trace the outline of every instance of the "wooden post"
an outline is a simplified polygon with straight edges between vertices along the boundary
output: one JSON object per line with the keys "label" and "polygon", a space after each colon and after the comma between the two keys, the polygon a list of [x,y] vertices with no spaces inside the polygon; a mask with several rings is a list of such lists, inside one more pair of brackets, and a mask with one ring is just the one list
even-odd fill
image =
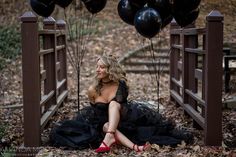
{"label": "wooden post", "polygon": [[230,60],[227,56],[231,55],[230,54],[230,48],[226,49],[223,50],[223,51],[225,55],[224,58],[224,85],[225,93],[228,93],[230,90],[229,85],[230,79],[230,75],[229,60]]}
{"label": "wooden post", "polygon": [[40,146],[41,137],[40,120],[40,90],[41,92],[40,85],[40,74],[39,57],[38,24],[38,18],[31,12],[25,12],[21,17],[21,21],[22,47],[22,62],[23,84],[23,102],[24,108],[23,106],[24,112],[24,146],[29,147],[35,147]]}
{"label": "wooden post", "polygon": [[[185,52],[185,48],[197,48],[198,46],[198,34],[194,35],[190,35],[184,34],[183,41],[184,52],[183,55],[183,68],[182,73],[183,79],[183,102],[184,104],[188,104],[193,108],[196,110],[197,110],[197,102],[186,93],[185,90],[188,89],[195,93],[197,93],[197,89],[198,85],[197,79],[195,77],[195,70],[197,67],[197,55],[198,54]],[[193,120],[193,127],[200,129],[201,128],[195,120]],[[195,28],[195,25],[193,24],[189,25],[188,24],[188,28]]]}
{"label": "wooden post", "polygon": [[[52,98],[46,104],[46,110],[52,105],[56,105],[57,103],[57,94],[56,90],[57,86],[56,62],[57,60],[56,51],[55,34],[53,33],[51,34],[47,34],[43,35],[43,47],[44,49],[48,49],[52,48],[54,52],[47,54],[43,56],[44,64],[44,68],[46,71],[46,78],[44,84],[44,88],[45,94],[47,94],[52,91],[54,91],[54,94]],[[43,20],[43,29],[46,29],[54,31],[56,27],[56,20],[51,17],[49,17]]]}
{"label": "wooden post", "polygon": [[206,26],[206,34],[207,32],[206,39],[206,60],[205,65],[206,70],[205,73],[205,92],[206,96],[205,97],[205,101],[207,105],[205,112],[205,144],[208,145],[221,146],[222,142],[222,80],[223,70],[222,66],[223,50],[223,17],[220,12],[216,11],[212,11],[206,18],[207,21]]}
{"label": "wooden post", "polygon": [[[173,50],[172,45],[176,44],[180,44],[180,37],[179,35],[171,34],[170,35],[170,47],[171,51],[170,56],[170,68],[169,72],[170,78],[170,90],[174,90],[180,94],[179,91],[179,87],[178,87],[173,83],[171,79],[174,78],[178,80],[179,78],[178,65],[177,67],[178,63],[178,62],[180,54],[179,55],[179,50],[174,49]],[[178,24],[177,24],[175,20],[172,20],[170,26],[170,30],[177,29],[179,29],[180,28]],[[174,100],[170,95],[170,100],[174,101],[172,100]]]}
{"label": "wooden post", "polygon": [[[67,46],[66,37],[66,33],[64,34],[62,34],[58,36],[57,43],[59,45],[63,45],[66,47],[59,51],[58,54],[58,58],[61,64],[60,64],[61,66],[60,71],[59,75],[60,74],[58,79],[61,81],[62,79],[66,79],[66,81],[63,86],[62,86],[60,91],[68,90],[67,89],[67,52],[66,54],[67,50],[66,48]],[[62,30],[64,32],[66,29],[66,22],[63,20],[57,20],[56,25],[58,30]]]}

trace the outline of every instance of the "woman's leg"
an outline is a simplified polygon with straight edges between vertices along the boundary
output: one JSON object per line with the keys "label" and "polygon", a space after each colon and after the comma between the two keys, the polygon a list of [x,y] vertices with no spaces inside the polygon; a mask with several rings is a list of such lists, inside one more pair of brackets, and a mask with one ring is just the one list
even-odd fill
{"label": "woman's leg", "polygon": [[[118,130],[117,131],[116,129],[115,134],[113,137],[115,136],[116,140],[118,140],[118,142],[119,142],[123,145],[131,149],[133,149],[134,143],[131,141],[123,134]],[[109,126],[109,123],[107,123],[109,122],[105,123],[103,127],[103,131],[106,132],[110,130],[108,130]],[[138,146],[136,145],[134,149],[137,151],[140,150],[142,151],[144,148],[144,146]],[[115,142],[115,139],[114,140]]]}
{"label": "woman's leg", "polygon": [[[110,132],[116,132],[117,127],[120,119],[120,111],[121,105],[115,101],[111,101],[111,103],[109,105],[108,112],[109,124],[107,130],[105,132],[109,131]],[[105,136],[104,141],[103,139],[104,143],[105,143],[109,146],[116,141],[115,140],[115,139],[113,134],[109,133],[108,132]],[[100,145],[103,146],[103,144]]]}
{"label": "woman's leg", "polygon": [[[109,105],[108,113],[109,115],[109,122],[105,123],[103,129],[104,132],[114,132],[114,134],[110,133],[106,133],[105,137],[103,141],[109,146],[117,140],[123,145],[131,149],[133,149],[134,143],[131,141],[123,134],[118,130],[117,129],[118,124],[120,120],[120,108],[121,108],[120,104],[114,101],[112,101]],[[136,151],[141,150],[141,151],[144,150],[144,146],[137,146],[137,144],[135,148],[134,148]],[[104,147],[104,145],[102,143],[100,146]]]}

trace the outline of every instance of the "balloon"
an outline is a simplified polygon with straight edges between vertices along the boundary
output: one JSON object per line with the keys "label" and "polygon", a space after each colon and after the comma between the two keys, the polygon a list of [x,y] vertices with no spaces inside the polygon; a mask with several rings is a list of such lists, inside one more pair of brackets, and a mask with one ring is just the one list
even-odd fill
{"label": "balloon", "polygon": [[69,3],[70,5],[73,0],[55,0],[55,3],[60,6],[60,7],[65,8],[68,6],[69,6]]}
{"label": "balloon", "polygon": [[55,4],[53,0],[30,0],[30,3],[31,7],[35,13],[36,12],[39,15],[45,17],[47,17],[51,15],[54,10],[55,6]]}
{"label": "balloon", "polygon": [[185,13],[189,12],[193,10],[197,9],[201,1],[202,0],[174,0],[173,7],[173,12],[174,12],[178,11],[177,12],[181,11]]}
{"label": "balloon", "polygon": [[131,25],[134,25],[134,19],[135,15],[138,10],[136,7],[131,6],[129,0],[121,0],[118,4],[117,11],[118,9],[118,13],[121,19],[125,22]]}
{"label": "balloon", "polygon": [[147,3],[147,0],[128,0],[132,6],[133,6],[140,9],[144,7],[143,6]]}
{"label": "balloon", "polygon": [[199,14],[199,10],[200,12],[199,8],[196,9],[190,12],[185,15],[179,14],[175,14],[174,17],[176,21],[178,24],[179,25],[182,27],[184,27],[194,22],[197,18]]}
{"label": "balloon", "polygon": [[143,36],[148,38],[152,38],[153,37],[160,31],[162,23],[160,15],[155,9],[147,7],[144,7],[144,8],[138,11],[135,16],[134,23],[136,29],[138,33],[139,33]]}
{"label": "balloon", "polygon": [[82,0],[85,5],[85,6],[90,13],[94,14],[99,12],[105,7],[107,0]]}
{"label": "balloon", "polygon": [[169,0],[148,0],[148,7],[154,8],[154,9],[158,11],[162,19],[169,17],[171,14],[171,3],[170,5]]}

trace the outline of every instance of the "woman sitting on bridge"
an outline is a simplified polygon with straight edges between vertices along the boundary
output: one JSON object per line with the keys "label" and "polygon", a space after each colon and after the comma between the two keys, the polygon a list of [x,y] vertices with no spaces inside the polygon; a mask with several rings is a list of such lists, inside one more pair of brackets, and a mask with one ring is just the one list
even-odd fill
{"label": "woman sitting on bridge", "polygon": [[187,132],[175,128],[173,123],[165,118],[153,108],[151,104],[145,102],[127,101],[128,93],[127,79],[126,78],[125,73],[115,58],[111,56],[101,56],[97,61],[96,75],[93,83],[88,90],[88,95],[91,106],[83,108],[78,115],[75,120],[69,120],[62,122],[60,126],[56,127],[52,132],[50,137],[51,141],[54,146],[65,146],[68,148],[78,149],[89,148],[94,148],[99,147],[94,151],[99,152],[106,152],[110,151],[112,145],[118,143],[123,145],[138,152],[140,152],[150,149],[150,144],[146,141],[160,145],[166,145],[175,146],[183,140],[188,143],[193,140],[193,136]]}

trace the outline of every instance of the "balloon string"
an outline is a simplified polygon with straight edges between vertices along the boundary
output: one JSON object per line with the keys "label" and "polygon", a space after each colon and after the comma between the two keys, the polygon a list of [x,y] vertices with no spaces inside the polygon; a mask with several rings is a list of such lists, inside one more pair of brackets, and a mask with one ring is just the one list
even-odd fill
{"label": "balloon string", "polygon": [[159,113],[160,98],[160,82],[159,84],[160,78],[160,58],[158,61],[158,71],[155,64],[156,58],[154,52],[154,48],[152,39],[150,39],[150,51],[152,58],[152,63],[154,70],[155,78],[157,85],[157,99],[158,111]]}

